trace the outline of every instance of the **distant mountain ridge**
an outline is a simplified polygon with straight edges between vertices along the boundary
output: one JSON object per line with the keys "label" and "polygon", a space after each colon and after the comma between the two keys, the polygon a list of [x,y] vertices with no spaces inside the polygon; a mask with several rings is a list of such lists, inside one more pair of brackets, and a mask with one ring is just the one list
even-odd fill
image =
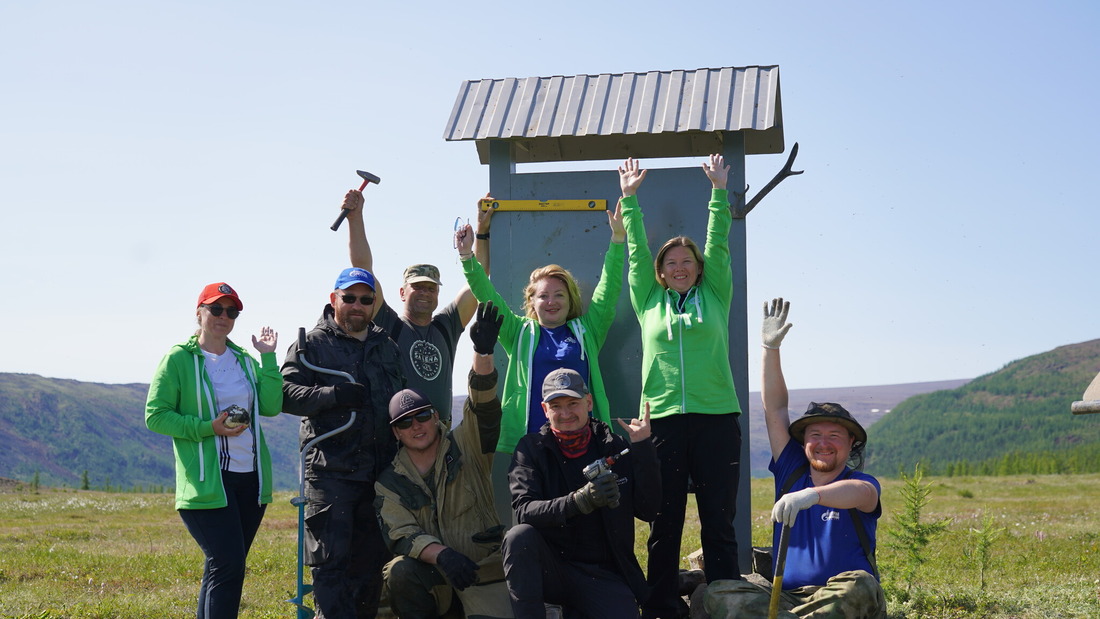
{"label": "distant mountain ridge", "polygon": [[[933,392],[956,389],[968,383],[970,379],[958,379],[891,385],[811,389],[791,389],[789,393],[789,416],[792,422],[804,413],[811,402],[834,402],[843,405],[869,432],[869,443],[873,443],[877,434],[877,428],[871,431],[872,426],[908,398]],[[751,473],[753,477],[769,476],[768,466],[771,459],[771,450],[767,435],[760,392],[751,392],[749,397],[750,457]]]}
{"label": "distant mountain ridge", "polygon": [[1100,368],[1100,339],[1060,347],[1007,364],[999,370],[977,378],[958,389],[924,394],[906,400],[879,421],[868,444],[867,471],[882,475],[895,475],[901,470],[910,470],[919,461],[930,474],[972,473],[1004,475],[1025,472],[1094,472],[1100,469],[1100,414],[1072,415],[1070,405],[1081,396]]}
{"label": "distant mountain ridge", "polygon": [[[32,374],[0,373],[0,443],[6,447],[0,451],[0,476],[30,481],[37,472],[41,485],[80,487],[85,469],[91,487],[109,486],[125,490],[137,487],[174,486],[174,461],[171,438],[150,431],[145,427],[144,413],[148,384],[102,384],[44,377]],[[275,487],[288,488],[297,487],[297,438],[298,418],[287,414],[261,420],[273,460]]]}
{"label": "distant mountain ridge", "polygon": [[[1004,454],[1006,444],[1021,450],[1067,450],[1085,444],[1100,444],[1100,415],[1072,416],[1068,404],[1079,397],[1100,367],[1100,339],[1062,347],[1008,364],[1002,369],[979,378],[879,386],[791,390],[790,418],[795,419],[811,401],[841,402],[869,430],[868,471],[891,476],[921,460],[942,463],[961,458],[983,458]],[[29,481],[38,473],[40,484],[79,487],[86,469],[91,487],[144,488],[174,485],[171,438],[150,432],[143,423],[147,384],[112,385],[0,372],[0,440],[6,449],[0,450],[0,476]],[[261,420],[272,453],[275,488],[290,489],[298,487],[298,417],[285,414]],[[749,393],[750,467],[753,476],[766,476],[770,455],[758,392]],[[462,397],[457,397],[454,409],[461,410]]]}

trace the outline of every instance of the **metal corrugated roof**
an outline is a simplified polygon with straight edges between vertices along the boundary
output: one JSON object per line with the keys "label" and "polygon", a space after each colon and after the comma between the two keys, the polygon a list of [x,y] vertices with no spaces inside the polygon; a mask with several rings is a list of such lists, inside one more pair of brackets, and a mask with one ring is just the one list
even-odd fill
{"label": "metal corrugated roof", "polygon": [[745,131],[746,154],[777,153],[784,152],[778,66],[750,66],[612,74],[471,80],[462,83],[444,133],[446,141],[477,140],[482,162],[488,162],[488,140],[507,140],[515,144],[514,157],[515,162],[556,161],[618,158],[626,156],[645,157],[693,156],[715,152],[715,144],[721,145],[721,132]]}

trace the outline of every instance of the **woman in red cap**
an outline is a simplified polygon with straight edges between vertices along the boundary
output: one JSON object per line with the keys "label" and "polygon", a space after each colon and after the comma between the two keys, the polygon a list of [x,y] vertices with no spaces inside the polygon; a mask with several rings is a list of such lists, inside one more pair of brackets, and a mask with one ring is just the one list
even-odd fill
{"label": "woman in red cap", "polygon": [[261,522],[267,504],[271,502],[271,461],[258,418],[277,415],[282,409],[282,379],[276,357],[277,334],[268,326],[251,340],[261,359],[260,363],[228,338],[243,305],[235,290],[223,281],[206,286],[200,294],[196,311],[199,329],[187,342],[173,346],[161,362],[150,385],[145,416],[148,429],[172,437],[176,462],[176,507],[184,523],[205,554],[203,575],[200,587],[197,618],[237,617],[242,590],[247,553]]}

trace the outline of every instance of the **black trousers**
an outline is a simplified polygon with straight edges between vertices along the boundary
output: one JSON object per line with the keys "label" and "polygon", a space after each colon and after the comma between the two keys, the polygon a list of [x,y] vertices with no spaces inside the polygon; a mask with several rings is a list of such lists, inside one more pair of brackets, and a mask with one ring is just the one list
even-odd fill
{"label": "black trousers", "polygon": [[205,556],[203,572],[198,598],[197,619],[237,618],[245,574],[247,555],[262,520],[267,505],[259,505],[259,481],[257,473],[235,473],[221,471],[227,502],[227,507],[214,509],[180,509],[179,514],[189,532],[199,545]]}
{"label": "black trousers", "polygon": [[502,555],[508,590],[516,619],[545,619],[545,603],[562,605],[567,617],[577,616],[593,619],[637,619],[639,614],[637,601],[622,576],[608,566],[565,561],[557,552],[550,548],[536,528],[526,524],[520,524],[511,528],[504,537]]}
{"label": "black trousers", "polygon": [[330,619],[373,619],[377,614],[382,586],[382,570],[390,555],[383,539],[373,503],[375,496],[374,483],[325,478],[306,479],[307,502],[305,521],[306,537],[305,541],[306,563],[311,566],[314,599],[318,617]]}
{"label": "black trousers", "polygon": [[683,603],[678,594],[678,577],[689,480],[694,483],[701,530],[701,538],[707,583],[722,579],[739,579],[738,550],[734,527],[740,465],[741,433],[736,415],[679,414],[652,420],[651,424],[657,452],[661,462],[662,488],[662,505],[656,520],[652,523],[648,546],[648,577],[651,593],[642,612],[646,619],[672,619],[681,615]]}

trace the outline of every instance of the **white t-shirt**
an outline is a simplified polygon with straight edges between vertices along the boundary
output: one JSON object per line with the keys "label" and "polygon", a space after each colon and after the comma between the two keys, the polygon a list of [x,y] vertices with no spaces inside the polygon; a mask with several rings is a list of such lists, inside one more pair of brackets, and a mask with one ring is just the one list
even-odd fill
{"label": "white t-shirt", "polygon": [[[252,414],[252,390],[243,370],[232,351],[228,349],[224,354],[218,355],[202,350],[206,360],[205,370],[213,385],[216,405],[219,412],[233,405],[241,406]],[[217,436],[220,469],[231,472],[251,472],[255,470],[253,449],[254,443],[253,429],[251,423],[246,431],[235,437]]]}

